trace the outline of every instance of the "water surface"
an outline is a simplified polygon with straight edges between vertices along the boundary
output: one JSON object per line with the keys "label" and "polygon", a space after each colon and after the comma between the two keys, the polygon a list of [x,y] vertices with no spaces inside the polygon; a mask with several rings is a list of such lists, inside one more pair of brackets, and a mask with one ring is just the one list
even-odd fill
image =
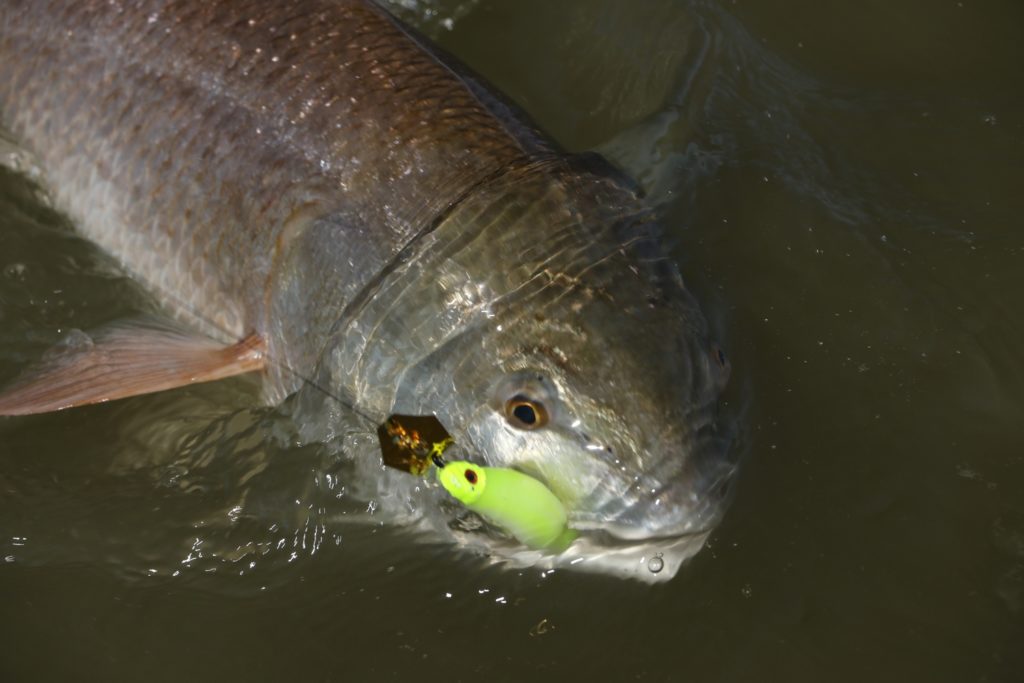
{"label": "water surface", "polygon": [[[302,443],[287,411],[256,407],[257,387],[243,379],[46,416],[0,421],[0,593],[3,680],[396,680],[1011,681],[1024,679],[1024,291],[1024,174],[1023,5],[1008,1],[743,2],[571,0],[399,0],[398,11],[500,86],[570,150],[599,148],[636,175],[662,209],[674,252],[731,353],[734,380],[727,400],[746,407],[745,461],[734,504],[707,547],[672,583],[654,587],[597,576],[496,568],[381,521],[330,446]],[[6,379],[69,330],[153,310],[153,301],[93,247],[79,239],[23,176],[0,170],[0,379]]]}

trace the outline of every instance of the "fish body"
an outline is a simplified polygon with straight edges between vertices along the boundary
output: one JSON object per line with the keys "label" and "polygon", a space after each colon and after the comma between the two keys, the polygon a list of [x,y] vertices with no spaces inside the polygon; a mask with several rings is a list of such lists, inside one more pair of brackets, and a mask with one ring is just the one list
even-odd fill
{"label": "fish body", "polygon": [[[309,375],[337,313],[408,245],[476,185],[504,169],[524,164],[546,152],[543,140],[470,81],[439,60],[411,32],[373,3],[325,0],[213,2],[9,1],[0,6],[0,106],[5,126],[34,154],[57,205],[68,213],[83,234],[107,250],[189,323],[236,339],[255,330],[267,339],[271,352],[298,375]],[[272,367],[267,390],[275,401],[296,388],[295,375],[276,376]]]}
{"label": "fish body", "polygon": [[543,481],[564,505],[574,527],[595,532],[588,548],[600,555],[603,536],[616,540],[608,556],[627,563],[649,555],[651,544],[694,550],[719,518],[735,463],[715,406],[729,371],[697,305],[665,251],[654,217],[630,183],[597,156],[567,156],[499,93],[374,3],[358,0],[6,0],[0,7],[0,121],[32,154],[57,206],[68,213],[82,233],[111,253],[183,322],[228,344],[260,339],[265,395],[274,404],[295,391],[305,379],[379,420],[392,413],[434,414],[491,466],[517,468]]}

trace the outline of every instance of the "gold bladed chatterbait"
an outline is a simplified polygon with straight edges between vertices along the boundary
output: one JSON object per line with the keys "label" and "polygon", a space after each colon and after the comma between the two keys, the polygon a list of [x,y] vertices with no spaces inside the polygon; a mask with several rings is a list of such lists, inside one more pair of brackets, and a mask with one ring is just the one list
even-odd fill
{"label": "gold bladed chatterbait", "polygon": [[436,416],[392,415],[378,427],[378,432],[384,465],[419,476],[425,475],[432,463],[432,457],[440,458],[444,451],[454,441]]}
{"label": "gold bladed chatterbait", "polygon": [[528,547],[562,552],[577,535],[567,525],[567,515],[563,504],[540,480],[512,468],[486,467],[463,461],[445,462],[443,452],[455,441],[435,416],[391,415],[378,429],[383,461],[388,466],[420,476],[426,475],[432,463],[437,467],[437,479],[450,495],[468,508],[504,530]]}

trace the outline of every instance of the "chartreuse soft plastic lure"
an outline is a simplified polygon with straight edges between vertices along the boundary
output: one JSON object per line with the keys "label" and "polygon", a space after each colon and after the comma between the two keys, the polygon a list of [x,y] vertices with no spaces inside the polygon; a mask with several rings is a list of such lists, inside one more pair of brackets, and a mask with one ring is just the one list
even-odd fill
{"label": "chartreuse soft plastic lure", "polygon": [[506,468],[484,467],[464,461],[444,462],[443,453],[454,442],[436,416],[391,415],[378,429],[383,462],[390,467],[417,475],[426,475],[432,464],[436,466],[439,481],[448,492],[468,508],[509,533],[523,544],[533,548],[562,552],[577,535],[568,528],[566,511],[560,500],[540,481],[519,471]]}
{"label": "chartreuse soft plastic lure", "polygon": [[506,531],[522,543],[535,549],[564,550],[575,537],[575,532],[568,528],[566,511],[560,500],[540,481],[522,472],[507,468],[485,467],[463,461],[452,461],[438,467],[437,476],[444,489],[465,506]]}

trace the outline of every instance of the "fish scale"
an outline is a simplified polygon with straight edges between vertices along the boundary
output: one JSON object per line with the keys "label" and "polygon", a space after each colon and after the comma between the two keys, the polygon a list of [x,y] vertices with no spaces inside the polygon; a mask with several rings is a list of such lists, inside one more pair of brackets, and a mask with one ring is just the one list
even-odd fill
{"label": "fish scale", "polygon": [[[547,149],[534,132],[516,121],[499,119],[505,105],[487,105],[459,74],[437,60],[387,14],[367,2],[290,2],[174,3],[46,2],[6,2],[0,10],[0,73],[4,123],[38,156],[58,206],[69,213],[84,234],[101,245],[189,322],[219,336],[259,331],[299,374],[310,374],[318,344],[276,340],[268,309],[282,252],[318,218],[340,212],[350,256],[360,268],[331,273],[331,292],[317,286],[324,279],[309,278],[307,297],[332,306],[345,305],[336,292],[354,293],[414,236],[483,176]],[[278,377],[268,391],[279,396],[294,388],[291,378]]]}

